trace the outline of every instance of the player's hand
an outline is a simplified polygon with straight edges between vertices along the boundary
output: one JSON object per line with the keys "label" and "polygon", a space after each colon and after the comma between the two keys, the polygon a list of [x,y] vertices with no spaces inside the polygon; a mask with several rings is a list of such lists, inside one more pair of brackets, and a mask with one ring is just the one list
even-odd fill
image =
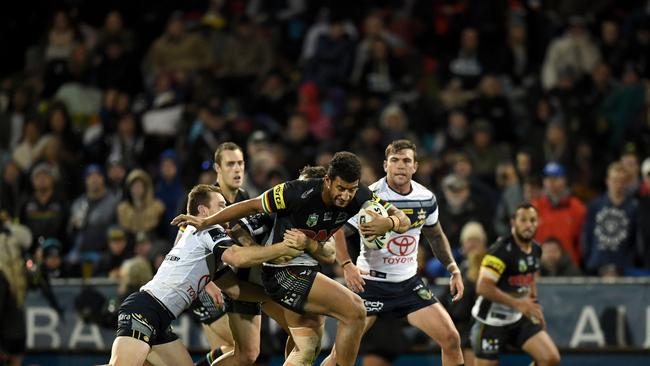
{"label": "player's hand", "polygon": [[171,225],[177,226],[190,225],[195,227],[199,230],[203,229],[207,226],[205,225],[206,221],[205,219],[190,215],[182,214],[177,216],[171,221]]}
{"label": "player's hand", "polygon": [[543,315],[541,306],[532,298],[528,297],[518,300],[517,310],[521,311],[525,316],[531,319],[535,323],[540,323],[545,326],[544,316]]}
{"label": "player's hand", "polygon": [[268,262],[275,264],[283,264],[288,262],[294,258],[293,256],[281,256],[270,261]]}
{"label": "player's hand", "polygon": [[458,301],[463,298],[464,292],[464,286],[461,274],[460,272],[452,273],[450,280],[450,292],[453,296],[452,301],[454,303]]}
{"label": "player's hand", "polygon": [[206,285],[205,290],[212,298],[215,304],[221,306],[222,308],[224,304],[223,297],[221,291],[218,287],[214,282],[211,281]]}
{"label": "player's hand", "polygon": [[237,224],[231,229],[227,229],[226,231],[228,235],[236,241],[243,246],[251,246],[257,244],[250,235],[249,232],[238,224]]}
{"label": "player's hand", "polygon": [[393,220],[387,217],[385,217],[371,210],[366,209],[367,213],[372,217],[372,221],[368,221],[359,225],[359,230],[361,234],[369,240],[373,239],[377,236],[382,235],[391,230],[393,226]]}
{"label": "player's hand", "polygon": [[304,251],[309,244],[309,240],[304,233],[299,230],[295,229],[291,229],[286,231],[285,231],[283,239],[287,244],[297,250]]}
{"label": "player's hand", "polygon": [[364,288],[365,282],[361,276],[363,274],[368,274],[367,272],[360,270],[354,263],[348,263],[343,269],[344,274],[344,278],[346,282],[347,287],[351,290],[356,293],[364,292]]}

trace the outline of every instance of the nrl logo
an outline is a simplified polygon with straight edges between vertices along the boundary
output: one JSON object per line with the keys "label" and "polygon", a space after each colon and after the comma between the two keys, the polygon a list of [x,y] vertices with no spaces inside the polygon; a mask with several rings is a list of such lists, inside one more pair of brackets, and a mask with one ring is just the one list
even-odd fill
{"label": "nrl logo", "polygon": [[433,295],[431,291],[427,288],[422,288],[417,291],[418,296],[422,298],[424,300],[428,300],[432,299]]}
{"label": "nrl logo", "polygon": [[519,263],[518,264],[518,268],[520,272],[524,272],[526,271],[528,267],[526,263],[523,259],[520,259]]}
{"label": "nrl logo", "polygon": [[306,224],[308,227],[312,227],[316,225],[318,221],[318,214],[314,213],[313,213],[309,215],[307,219]]}

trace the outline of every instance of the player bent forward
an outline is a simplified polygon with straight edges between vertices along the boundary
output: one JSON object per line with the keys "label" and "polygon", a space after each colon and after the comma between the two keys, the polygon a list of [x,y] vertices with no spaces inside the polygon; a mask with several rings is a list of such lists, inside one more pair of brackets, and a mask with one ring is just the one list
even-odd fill
{"label": "player bent forward", "polygon": [[[113,344],[111,358],[109,364],[113,366],[140,366],[146,361],[155,366],[164,365],[193,365],[192,360],[187,350],[171,330],[170,323],[186,309],[212,279],[222,290],[234,298],[252,301],[259,301],[265,298],[261,289],[253,285],[239,282],[234,274],[223,262],[237,262],[241,267],[253,266],[280,257],[301,255],[305,244],[304,235],[294,231],[288,232],[283,242],[269,247],[244,247],[234,246],[223,227],[216,225],[200,231],[189,225],[177,240],[153,279],[141,288],[139,292],[131,294],[122,304],[118,312],[118,325],[117,336]],[[203,218],[221,211],[225,206],[225,200],[218,187],[206,185],[197,185],[190,191],[188,202],[188,212]]]}

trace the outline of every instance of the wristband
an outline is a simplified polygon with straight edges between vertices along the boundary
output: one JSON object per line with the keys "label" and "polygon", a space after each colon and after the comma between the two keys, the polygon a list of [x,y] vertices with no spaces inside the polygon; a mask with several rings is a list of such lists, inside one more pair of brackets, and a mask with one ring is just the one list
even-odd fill
{"label": "wristband", "polygon": [[393,224],[393,225],[391,229],[393,231],[397,231],[395,230],[399,229],[400,220],[397,218],[393,216],[388,216],[388,218],[390,218]]}
{"label": "wristband", "polygon": [[347,260],[345,261],[341,264],[341,268],[342,268],[346,267],[344,266],[351,263],[353,262],[351,260]]}
{"label": "wristband", "polygon": [[[452,273],[452,274],[456,272],[460,272],[460,271],[456,262],[451,262],[446,268],[448,272]],[[456,269],[452,271],[452,270],[455,266]]]}

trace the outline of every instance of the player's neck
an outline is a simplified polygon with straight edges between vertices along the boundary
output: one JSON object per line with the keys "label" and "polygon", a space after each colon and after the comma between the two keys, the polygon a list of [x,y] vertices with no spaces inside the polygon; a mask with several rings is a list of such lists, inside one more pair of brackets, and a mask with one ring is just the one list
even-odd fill
{"label": "player's neck", "polygon": [[532,247],[532,240],[526,241],[521,239],[515,234],[513,234],[513,239],[523,252],[528,253],[531,251]]}
{"label": "player's neck", "polygon": [[387,183],[390,189],[399,194],[406,195],[410,193],[411,193],[412,189],[411,179],[406,183],[402,185],[398,185],[393,181],[387,178]]}
{"label": "player's neck", "polygon": [[224,183],[219,180],[217,180],[217,185],[219,186],[224,197],[229,204],[234,203],[236,199],[238,188],[233,189]]}

